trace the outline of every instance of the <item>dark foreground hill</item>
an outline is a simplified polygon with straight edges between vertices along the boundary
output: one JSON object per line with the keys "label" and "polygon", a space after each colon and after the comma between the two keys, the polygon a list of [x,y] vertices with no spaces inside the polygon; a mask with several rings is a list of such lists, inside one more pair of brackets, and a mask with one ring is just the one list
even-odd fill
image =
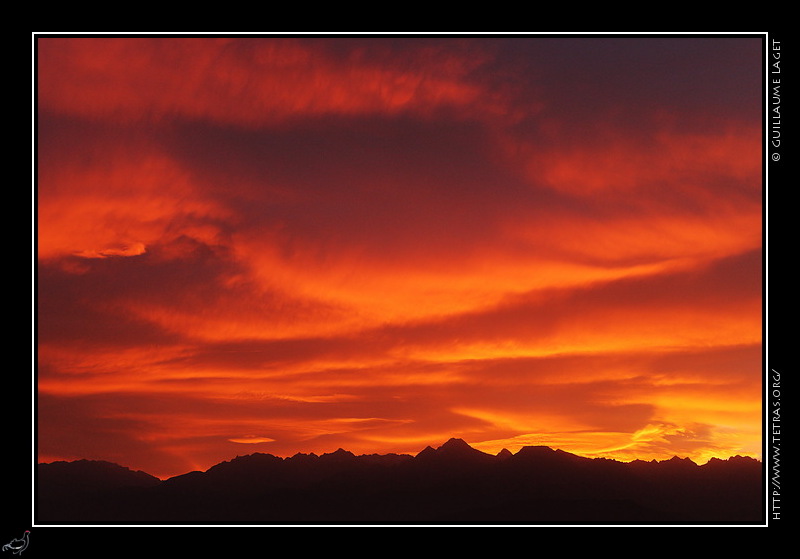
{"label": "dark foreground hill", "polygon": [[268,454],[251,454],[216,465],[204,472],[193,472],[162,481],[147,474],[105,462],[61,462],[37,465],[35,516],[36,524],[212,524],[216,525],[377,524],[477,524],[482,525],[505,524],[754,524],[763,521],[762,463],[750,458],[713,459],[702,467],[687,459],[627,463],[604,459],[589,459],[546,447],[524,447],[515,454],[504,451],[495,456],[478,451],[459,439],[453,439],[436,449],[428,447],[416,455],[356,455],[341,449],[324,455],[300,454],[285,459]]}

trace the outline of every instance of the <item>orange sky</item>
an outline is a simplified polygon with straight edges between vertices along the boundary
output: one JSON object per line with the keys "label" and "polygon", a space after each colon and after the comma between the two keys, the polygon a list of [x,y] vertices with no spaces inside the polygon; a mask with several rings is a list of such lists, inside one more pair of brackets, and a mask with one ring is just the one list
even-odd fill
{"label": "orange sky", "polygon": [[297,452],[417,452],[456,436],[489,453],[540,443],[585,455],[627,459],[687,456],[695,460],[761,453],[762,301],[761,38],[254,38],[232,36],[199,38],[37,38],[37,436],[39,461],[86,458],[109,460],[165,478],[255,451],[289,456]]}

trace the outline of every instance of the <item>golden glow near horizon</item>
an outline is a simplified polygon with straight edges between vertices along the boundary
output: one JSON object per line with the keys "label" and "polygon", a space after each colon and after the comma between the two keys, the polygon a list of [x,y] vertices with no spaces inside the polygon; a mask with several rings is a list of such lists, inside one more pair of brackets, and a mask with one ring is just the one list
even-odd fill
{"label": "golden glow near horizon", "polygon": [[[761,456],[762,226],[760,43],[757,39],[669,39],[630,46],[615,39],[218,38],[37,38],[37,364],[39,460],[102,458],[163,477],[203,468],[248,451],[290,456],[297,452],[412,453],[457,436],[487,453],[539,443],[579,454],[624,460]],[[722,80],[711,87],[695,56],[700,41]]]}

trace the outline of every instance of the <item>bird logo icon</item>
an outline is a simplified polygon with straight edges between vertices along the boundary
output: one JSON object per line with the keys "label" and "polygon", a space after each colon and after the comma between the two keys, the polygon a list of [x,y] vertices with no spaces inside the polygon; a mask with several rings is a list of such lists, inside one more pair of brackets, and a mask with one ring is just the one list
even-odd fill
{"label": "bird logo icon", "polygon": [[12,551],[12,553],[18,555],[22,553],[27,547],[29,542],[29,537],[30,531],[26,529],[21,539],[14,538],[11,542],[4,545],[2,548],[3,551]]}

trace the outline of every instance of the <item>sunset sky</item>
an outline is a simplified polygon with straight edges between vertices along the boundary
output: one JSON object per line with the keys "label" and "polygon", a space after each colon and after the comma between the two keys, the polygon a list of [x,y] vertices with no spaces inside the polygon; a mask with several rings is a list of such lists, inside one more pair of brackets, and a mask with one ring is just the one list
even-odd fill
{"label": "sunset sky", "polygon": [[762,380],[762,38],[712,37],[252,37],[231,35],[203,37],[37,38],[36,318],[37,460],[103,459],[166,478],[257,451],[288,457],[298,452],[415,453],[457,436],[486,453],[542,444],[587,456],[625,460],[761,456]]}

